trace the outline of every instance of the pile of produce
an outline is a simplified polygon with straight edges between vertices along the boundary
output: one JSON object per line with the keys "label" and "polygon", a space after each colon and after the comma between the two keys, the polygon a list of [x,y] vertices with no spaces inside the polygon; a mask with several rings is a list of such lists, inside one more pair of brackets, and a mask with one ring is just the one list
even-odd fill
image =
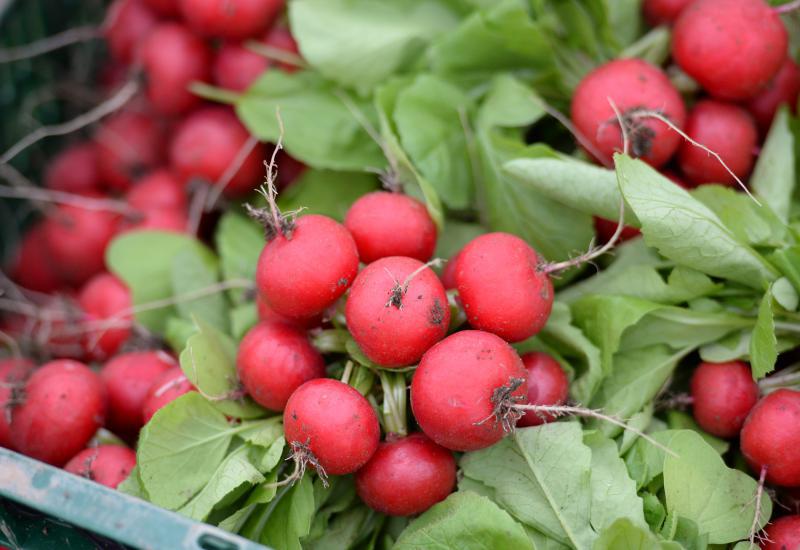
{"label": "pile of produce", "polygon": [[[794,115],[800,91],[800,1],[774,6],[760,0],[340,0],[180,0],[114,0],[99,31],[109,55],[93,83],[107,99],[76,120],[24,137],[0,155],[3,196],[28,199],[37,210],[1,280],[0,445],[276,549],[590,549],[594,550],[800,548],[800,121]],[[65,146],[46,166],[39,187],[14,167],[17,157],[35,141],[59,135]],[[30,44],[5,55],[10,64],[56,46]]]}

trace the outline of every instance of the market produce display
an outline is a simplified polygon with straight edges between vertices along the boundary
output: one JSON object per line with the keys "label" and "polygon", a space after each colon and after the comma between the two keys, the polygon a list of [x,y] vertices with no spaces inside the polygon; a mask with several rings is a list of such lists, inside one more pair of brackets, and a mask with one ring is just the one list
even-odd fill
{"label": "market produce display", "polygon": [[[105,100],[63,127],[23,137],[0,155],[3,196],[37,205],[0,278],[0,445],[161,507],[279,549],[595,549],[599,550],[800,549],[800,193],[798,181],[800,4],[742,0],[260,0],[113,0],[97,33],[108,54],[91,85],[102,89]],[[63,140],[62,151],[37,173],[22,173],[14,162],[41,139]],[[50,51],[33,44],[0,55],[10,63]]]}

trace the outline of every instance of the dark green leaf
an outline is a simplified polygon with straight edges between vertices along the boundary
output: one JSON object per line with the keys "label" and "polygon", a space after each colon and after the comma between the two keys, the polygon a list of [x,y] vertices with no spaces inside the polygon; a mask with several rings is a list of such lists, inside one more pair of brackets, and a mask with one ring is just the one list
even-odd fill
{"label": "dark green leaf", "polygon": [[[177,253],[173,259],[172,272],[173,295],[177,296],[198,293],[211,287],[219,281],[219,266],[216,257],[205,249],[184,248]],[[176,307],[180,315],[187,319],[198,319],[224,332],[229,329],[228,304],[222,291],[209,294],[195,299],[177,302]]]}
{"label": "dark green leaf", "polygon": [[365,194],[378,189],[377,177],[370,174],[353,172],[338,172],[327,170],[318,170],[310,169],[303,172],[297,181],[280,195],[279,204],[280,208],[285,211],[303,209],[303,214],[322,214],[333,218],[339,221],[343,221],[347,211],[355,200]]}
{"label": "dark green leaf", "polygon": [[777,356],[777,341],[775,333],[774,315],[772,303],[773,299],[771,287],[763,296],[759,307],[757,320],[752,333],[749,349],[752,372],[754,380],[761,379],[774,369]]}
{"label": "dark green leaf", "polygon": [[750,186],[754,193],[766,203],[778,216],[785,223],[788,219],[790,206],[796,182],[795,173],[795,144],[794,136],[789,126],[789,109],[784,105],[779,110],[773,120],[771,128],[758,157],[755,167],[749,181]]}

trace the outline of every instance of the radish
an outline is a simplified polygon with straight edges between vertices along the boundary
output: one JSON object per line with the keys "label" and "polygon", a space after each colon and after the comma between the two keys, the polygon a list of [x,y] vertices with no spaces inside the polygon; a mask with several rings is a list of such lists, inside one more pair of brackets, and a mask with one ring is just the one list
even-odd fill
{"label": "radish", "polygon": [[300,161],[292,157],[282,150],[278,154],[278,159],[277,164],[281,167],[277,175],[276,182],[277,187],[282,190],[286,189],[296,182],[302,175],[308,167]]}
{"label": "radish", "polygon": [[[357,471],[373,456],[379,444],[380,428],[377,416],[370,404],[357,390],[337,380],[320,378],[305,383],[292,394],[286,405],[283,416],[286,441],[292,446],[296,460],[307,459],[323,478],[327,475],[344,475]],[[302,450],[302,458],[296,457]]]}
{"label": "radish", "polygon": [[504,436],[504,422],[495,422],[497,390],[517,380],[521,382],[508,397],[515,402],[525,399],[527,374],[522,361],[511,346],[497,336],[483,331],[467,330],[453,334],[441,341],[425,353],[414,375],[411,386],[411,401],[413,413],[422,431],[436,443],[451,450],[470,451],[487,447],[499,441]]}
{"label": "radish", "polygon": [[[527,402],[532,405],[562,405],[568,400],[569,381],[565,372],[558,362],[549,354],[541,352],[533,352],[522,355],[521,359],[527,371]],[[537,413],[533,411],[528,411],[518,420],[518,426],[534,426],[555,420],[556,416],[549,413]]]}
{"label": "radish", "polygon": [[433,505],[445,499],[453,490],[456,480],[456,464],[451,452],[433,442],[423,434],[416,433],[400,439],[388,439],[380,445],[370,460],[355,475],[357,494],[371,508],[381,513],[393,516],[407,516],[422,513]]}
{"label": "radish", "polygon": [[691,380],[691,392],[694,418],[703,430],[718,437],[725,438],[732,438],[738,435],[747,416],[758,400],[759,388],[753,379],[750,366],[740,361],[721,363],[702,362],[695,370]]}
{"label": "radish", "polygon": [[786,104],[794,114],[800,92],[800,68],[791,57],[787,57],[776,75],[764,89],[747,103],[747,108],[755,120],[763,135],[769,130],[778,107],[782,104]]}
{"label": "radish", "polygon": [[132,300],[130,292],[126,285],[117,277],[108,273],[102,273],[95,276],[86,283],[81,290],[78,297],[78,302],[85,314],[87,322],[99,325],[95,330],[86,333],[87,356],[97,359],[104,359],[114,355],[130,336],[131,332],[130,325],[132,321],[130,311]]}
{"label": "radish", "polygon": [[256,295],[256,301],[257,313],[260,321],[273,322],[279,322],[293,325],[306,330],[318,327],[323,323],[323,319],[321,315],[306,319],[291,319],[277,313],[268,306],[260,295]]}
{"label": "radish", "polygon": [[792,515],[782,517],[772,522],[764,528],[764,536],[761,540],[760,547],[763,550],[785,550],[800,549],[800,515]]}
{"label": "radish", "polygon": [[14,262],[11,267],[10,272],[12,279],[27,289],[45,293],[49,293],[59,289],[63,282],[59,273],[53,264],[45,242],[45,228],[43,222],[39,222],[34,225],[23,235]]}
{"label": "radish", "polygon": [[742,452],[750,465],[756,472],[766,467],[766,482],[785,487],[800,487],[800,391],[780,389],[762,398],[751,411],[746,420],[740,434],[740,444]]}
{"label": "radish", "polygon": [[691,3],[692,0],[644,0],[643,5],[643,11],[645,19],[649,25],[653,26],[664,25],[671,25],[677,18],[684,7]]}
{"label": "radish", "polygon": [[712,96],[727,100],[742,100],[752,98],[763,90],[778,72],[787,55],[787,33],[779,17],[764,0],[696,0],[683,10],[674,25],[672,37],[672,55],[680,67],[693,78]]}
{"label": "radish", "polygon": [[284,0],[178,0],[184,20],[191,26],[194,31],[206,36],[239,40],[255,37],[264,32],[271,26],[284,7]]}
{"label": "radish", "polygon": [[449,327],[450,313],[445,290],[436,274],[425,264],[413,258],[401,257],[387,257],[373,262],[358,274],[350,291],[345,310],[347,326],[356,342],[367,357],[374,362],[385,367],[400,367],[416,363],[429,348],[445,336]]}
{"label": "radish", "polygon": [[236,362],[240,380],[248,394],[258,403],[268,409],[278,412],[283,411],[289,398],[297,388],[309,380],[325,376],[325,364],[321,355],[310,343],[302,330],[288,324],[279,322],[261,322],[250,329],[240,343]]}
{"label": "radish", "polygon": [[361,261],[368,264],[382,258],[390,256],[406,256],[426,263],[432,256],[436,245],[437,229],[425,206],[418,200],[402,194],[379,191],[364,195],[354,202],[346,214],[344,224],[351,233],[356,243]]}
{"label": "radish", "polygon": [[[65,204],[57,207],[45,220],[43,227],[43,237],[52,265],[58,266],[59,273],[69,285],[80,286],[105,268],[105,249],[116,233],[119,215],[111,212],[99,210],[91,210],[71,205]],[[102,198],[97,195],[92,195],[91,198]]]}
{"label": "radish", "polygon": [[156,13],[165,17],[176,17],[180,15],[180,8],[177,0],[143,0],[148,7]]}
{"label": "radish", "polygon": [[108,9],[107,16],[103,31],[111,54],[117,61],[127,64],[133,62],[144,39],[158,24],[158,17],[145,3],[139,0],[115,0]]}
{"label": "radish", "polygon": [[[279,24],[275,24],[269,30],[264,40],[265,44],[272,47],[297,56],[300,54],[298,46],[290,31],[286,26]],[[277,66],[284,71],[290,73],[297,71],[299,67],[293,64],[282,62],[277,62]]]}
{"label": "radish", "polygon": [[158,410],[165,406],[179,397],[195,389],[191,382],[187,379],[180,366],[175,366],[159,375],[147,392],[142,408],[142,424],[146,424]]}
{"label": "radish", "polygon": [[346,228],[331,218],[320,215],[305,215],[293,221],[282,218],[276,211],[275,218],[265,213],[256,214],[265,225],[269,239],[259,256],[256,274],[256,285],[264,301],[273,311],[288,318],[301,320],[311,318],[322,313],[336,302],[350,286],[357,273],[359,260],[355,242]]}
{"label": "radish", "polygon": [[13,408],[10,429],[12,446],[20,452],[35,459],[59,466],[63,464],[86,446],[99,427],[103,426],[106,410],[106,393],[100,377],[83,364],[73,360],[56,360],[41,366],[28,380],[24,387],[23,403]]}
{"label": "radish", "polygon": [[[186,184],[194,178],[200,178],[209,183],[217,183],[231,166],[250,137],[249,133],[229,108],[221,107],[206,107],[196,111],[183,120],[174,133],[169,147],[171,167],[180,180]],[[229,196],[240,196],[250,193],[258,186],[263,174],[262,160],[266,154],[262,144],[256,144],[246,156],[238,169],[225,187],[225,194]]]}
{"label": "radish", "polygon": [[149,101],[159,113],[167,115],[177,115],[186,113],[201,103],[201,99],[187,88],[192,82],[210,80],[211,49],[204,42],[183,25],[176,23],[163,23],[151,32],[142,45],[142,64],[147,80],[146,90]]}
{"label": "radish", "polygon": [[177,233],[186,233],[189,221],[186,210],[155,208],[148,208],[139,213],[141,217],[135,221],[121,220],[118,230],[120,234],[131,231],[146,230],[152,230],[167,231]]}
{"label": "radish", "polygon": [[63,467],[67,471],[114,489],[127,478],[136,464],[136,455],[131,449],[117,445],[102,445],[97,447],[87,448],[76,455]]}
{"label": "radish", "polygon": [[128,204],[135,209],[144,210],[156,208],[185,210],[188,205],[185,189],[179,179],[166,169],[156,169],[139,180],[135,184],[127,193],[125,198]]}
{"label": "radish", "polygon": [[[606,243],[610,241],[615,233],[619,222],[596,216],[594,218],[594,225],[598,240],[602,243]],[[631,226],[625,226],[622,230],[617,242],[623,242],[638,237],[641,233],[639,229]]]}
{"label": "radish", "polygon": [[107,388],[109,400],[108,427],[121,436],[134,439],[143,423],[142,411],[150,390],[159,378],[177,365],[173,357],[162,351],[139,351],[121,354],[105,364],[100,374]]}
{"label": "radish", "polygon": [[440,274],[440,279],[445,290],[455,289],[457,285],[456,280],[456,274],[458,269],[457,264],[461,252],[460,250],[450,258],[446,263]]}
{"label": "radish", "polygon": [[669,160],[680,144],[680,136],[661,121],[636,114],[648,110],[659,112],[680,129],[685,123],[686,112],[683,100],[678,92],[661,69],[641,59],[621,59],[606,63],[588,74],[580,82],[574,93],[571,106],[571,119],[576,128],[593,148],[590,153],[607,164],[615,152],[623,150],[623,137],[614,107],[618,110],[630,141],[630,153],[658,168]]}
{"label": "radish", "polygon": [[22,396],[22,389],[26,379],[34,369],[33,361],[23,358],[0,359],[0,447],[11,448],[11,441],[9,419],[9,413],[17,403]]}
{"label": "radish", "polygon": [[[697,142],[718,154],[738,178],[743,179],[748,176],[753,165],[755,149],[758,141],[758,133],[752,117],[742,108],[731,104],[710,100],[701,100],[692,109],[686,127],[686,134]],[[736,185],[736,180],[717,159],[702,149],[688,142],[683,142],[679,152],[679,164],[685,177],[693,184],[717,183]]]}
{"label": "radish", "polygon": [[544,326],[550,314],[554,297],[552,282],[540,265],[541,260],[530,246],[520,238],[506,233],[490,233],[475,238],[463,248],[459,256],[456,277],[458,293],[469,322],[474,328],[494,333],[510,342],[518,342],[538,333]]}
{"label": "radish", "polygon": [[73,193],[95,193],[100,191],[102,187],[98,166],[96,147],[92,142],[80,142],[67,148],[55,156],[46,169],[44,176],[44,185],[50,189]]}
{"label": "radish", "polygon": [[95,141],[97,148],[97,161],[101,179],[106,185],[115,190],[126,191],[134,181],[162,162],[164,146],[162,127],[150,116],[136,111],[123,111],[108,118],[99,128],[95,136]]}
{"label": "radish", "polygon": [[242,44],[234,42],[224,42],[215,54],[212,70],[214,82],[220,87],[236,91],[244,91],[269,68],[270,62],[267,58],[246,48]]}

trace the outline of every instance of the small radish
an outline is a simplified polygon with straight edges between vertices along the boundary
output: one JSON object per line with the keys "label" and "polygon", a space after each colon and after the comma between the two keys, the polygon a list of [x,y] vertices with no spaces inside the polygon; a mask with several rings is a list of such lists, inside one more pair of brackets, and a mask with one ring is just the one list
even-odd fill
{"label": "small radish", "polygon": [[49,293],[59,289],[63,283],[59,272],[55,267],[49,252],[46,248],[44,223],[39,222],[30,228],[22,238],[13,264],[10,270],[11,278],[25,288],[31,290],[45,293]]}
{"label": "small radish", "polygon": [[266,212],[254,211],[257,218],[265,224],[268,240],[259,256],[256,273],[256,284],[263,300],[274,312],[292,319],[308,319],[320,314],[335,303],[351,285],[358,271],[358,254],[354,240],[345,227],[329,217],[318,215],[306,215],[293,220],[284,219],[277,211],[274,217]]}
{"label": "small radish", "polygon": [[445,499],[453,490],[456,480],[456,464],[451,452],[433,442],[423,434],[417,433],[401,439],[390,439],[380,444],[377,450],[368,463],[357,472],[355,477],[357,494],[369,507],[379,512],[392,516],[408,516],[422,513],[433,505]]}
{"label": "small radish", "polygon": [[99,128],[94,138],[97,146],[97,159],[101,180],[112,189],[119,191],[125,191],[138,179],[150,170],[160,164],[164,156],[164,145],[163,132],[159,123],[152,117],[136,111],[123,111],[108,118]]}
{"label": "small radish", "polygon": [[177,115],[186,113],[201,103],[201,99],[187,88],[192,82],[210,80],[210,68],[212,53],[206,43],[181,24],[169,22],[161,24],[150,33],[142,45],[142,66],[147,78],[147,97],[158,112],[165,115]]}
{"label": "small radish", "polygon": [[791,112],[795,113],[800,91],[800,68],[791,57],[787,57],[778,73],[762,91],[748,102],[746,106],[748,110],[754,118],[762,133],[765,134],[769,129],[775,114],[781,104],[787,104]]}
{"label": "small radish", "polygon": [[[270,46],[279,50],[299,56],[299,48],[290,31],[286,26],[279,24],[275,24],[269,30],[264,41],[266,45]],[[297,71],[300,68],[294,64],[282,62],[277,62],[277,66],[284,71],[290,73]]]}
{"label": "small radish", "polygon": [[475,238],[463,248],[459,256],[456,278],[458,292],[470,325],[475,328],[496,334],[510,342],[518,342],[536,334],[543,328],[550,314],[554,297],[553,287],[549,275],[540,267],[541,260],[530,246],[520,238],[506,233],[490,233]]}
{"label": "small radish", "polygon": [[188,203],[185,189],[179,179],[166,169],[158,169],[148,174],[136,182],[132,188],[128,191],[125,197],[128,204],[135,209],[145,210],[152,208],[179,209],[187,209]]}
{"label": "small radish", "polygon": [[645,19],[649,25],[653,26],[664,25],[670,25],[676,20],[680,13],[692,0],[644,0],[643,5],[643,11]]}
{"label": "small radish", "polygon": [[44,365],[33,373],[24,386],[23,402],[12,410],[10,429],[12,446],[20,452],[35,459],[59,466],[63,464],[85,447],[105,419],[106,407],[106,393],[100,377],[83,364],[69,360],[56,360]]}
{"label": "small radish", "polygon": [[143,0],[148,7],[156,13],[164,17],[176,17],[180,15],[180,10],[178,0]]}
{"label": "small radish", "polygon": [[440,274],[440,279],[445,290],[455,289],[457,285],[456,280],[457,269],[457,264],[461,251],[459,251],[450,258],[446,263]]}
{"label": "small radish", "polygon": [[178,209],[149,208],[139,212],[139,216],[135,221],[121,220],[118,231],[122,234],[130,231],[149,230],[167,231],[177,233],[186,233],[189,221],[187,211]]}
{"label": "small radish", "polygon": [[[289,399],[283,414],[286,441],[292,446],[296,459],[306,459],[323,477],[327,475],[343,475],[355,472],[368,462],[378,447],[380,436],[380,428],[377,416],[370,404],[357,390],[339,381],[325,378],[320,378],[307,382],[298,388]],[[301,448],[304,456],[296,458]]]}
{"label": "small radish", "polygon": [[[541,352],[533,352],[522,355],[521,359],[527,371],[527,402],[532,405],[562,405],[568,400],[569,381],[565,372],[558,362],[551,355]],[[528,411],[518,421],[518,426],[534,426],[555,420],[556,416],[549,413],[537,413],[533,411]]]}
{"label": "small radish", "polygon": [[695,370],[691,380],[691,392],[694,418],[702,429],[711,434],[723,438],[732,438],[738,435],[747,416],[758,400],[759,388],[753,379],[750,366],[740,361],[721,363],[702,362]]}
{"label": "small radish", "polygon": [[525,401],[527,371],[514,349],[499,337],[483,331],[467,330],[453,334],[441,341],[425,353],[413,377],[411,387],[411,402],[414,416],[423,432],[435,442],[451,450],[470,451],[487,447],[499,441],[504,435],[504,422],[496,422],[497,405],[494,401],[498,390],[516,380],[522,381],[508,397],[514,401]]}
{"label": "small radish", "polygon": [[126,64],[134,62],[144,38],[158,25],[158,17],[145,3],[139,0],[115,0],[108,8],[107,17],[104,26],[104,35],[107,41],[111,55],[118,61]]}
{"label": "small radish", "polygon": [[367,264],[388,256],[406,256],[426,263],[432,256],[436,245],[437,229],[425,206],[417,199],[397,193],[378,191],[363,196],[354,202],[346,214],[344,224],[351,233],[356,243],[361,261]]}
{"label": "small radish", "polygon": [[98,325],[96,329],[86,332],[87,355],[96,359],[105,359],[114,355],[130,336],[131,332],[131,316],[129,312],[132,302],[130,291],[123,281],[110,273],[101,273],[89,280],[82,288],[78,297],[78,302],[85,314],[88,323]]}
{"label": "small radish", "polygon": [[100,374],[106,386],[109,398],[108,428],[122,436],[134,438],[143,423],[142,410],[151,388],[164,373],[176,366],[175,358],[162,351],[140,351],[120,354],[104,365]]}
{"label": "small radish", "polygon": [[22,390],[26,379],[36,366],[30,360],[23,358],[0,359],[0,447],[11,448],[9,418],[10,412],[22,396]]}
{"label": "small radish", "polygon": [[80,476],[116,490],[118,485],[128,477],[131,471],[136,464],[136,455],[131,449],[117,445],[102,445],[97,447],[87,448],[75,455],[64,467],[66,471]]}
{"label": "small radish", "polygon": [[680,67],[693,78],[712,96],[727,100],[742,100],[752,98],[764,89],[779,70],[787,55],[787,33],[780,18],[764,0],[696,0],[686,7],[675,22],[672,35],[672,55]]}
{"label": "small radish", "polygon": [[800,487],[800,391],[780,389],[760,399],[748,416],[741,431],[740,438],[741,449],[751,468],[757,472],[766,467],[766,481],[771,484],[787,487]]}
{"label": "small radish", "polygon": [[[205,107],[196,111],[183,120],[174,133],[169,147],[171,167],[180,180],[187,184],[194,178],[202,179],[209,183],[217,183],[236,160],[240,152],[250,137],[249,133],[230,109],[223,107]],[[232,197],[245,195],[255,190],[263,176],[263,168],[262,161],[265,156],[264,146],[256,144],[246,156],[236,172],[225,187],[225,194]]]}
{"label": "small radish", "polygon": [[657,111],[680,129],[685,123],[686,112],[683,100],[678,92],[661,69],[645,61],[631,58],[611,61],[594,70],[581,80],[573,96],[571,107],[571,119],[576,128],[603,158],[597,159],[608,162],[616,151],[623,151],[623,135],[612,102],[618,110],[630,142],[630,153],[655,167],[659,167],[669,160],[680,144],[680,136],[662,121],[644,116],[643,111]]}
{"label": "small radish", "polygon": [[220,87],[236,91],[244,91],[269,68],[270,62],[267,58],[246,48],[242,44],[234,42],[224,42],[217,51],[213,63],[212,71],[214,82]]}
{"label": "small radish", "polygon": [[297,388],[309,380],[325,376],[325,364],[321,355],[310,343],[302,330],[288,324],[277,322],[261,322],[248,331],[240,343],[236,362],[240,381],[249,395],[258,403],[268,409],[278,412],[283,411],[289,398]]}
{"label": "small radish", "polygon": [[[718,154],[736,176],[743,180],[748,176],[753,165],[755,149],[758,141],[758,133],[752,117],[743,109],[735,105],[711,100],[701,100],[692,109],[686,127],[686,132],[692,139]],[[681,146],[678,158],[682,173],[692,184],[719,183],[736,186],[736,180],[715,157],[689,142],[684,142]]]}
{"label": "small radish", "polygon": [[451,318],[445,290],[436,274],[425,264],[416,259],[404,257],[386,257],[371,263],[357,275],[350,291],[345,310],[347,326],[356,342],[367,357],[374,362],[385,367],[400,367],[416,363],[428,349],[446,335]]}
{"label": "small radish", "polygon": [[307,330],[318,327],[323,323],[323,319],[321,315],[306,319],[291,319],[277,313],[268,306],[260,295],[256,295],[256,307],[259,321],[274,322],[280,322],[290,324]]}
{"label": "small radish", "polygon": [[[605,243],[609,242],[615,233],[619,222],[596,216],[594,218],[594,225],[596,233],[600,242]],[[631,226],[624,226],[617,241],[622,242],[638,237],[641,233],[639,229]]]}
{"label": "small radish", "polygon": [[55,156],[47,167],[44,177],[44,183],[47,188],[55,190],[79,194],[88,192],[93,193],[101,191],[102,187],[98,166],[96,146],[90,142],[81,142],[67,148]]}
{"label": "small radish", "polygon": [[280,167],[276,180],[276,184],[279,189],[284,190],[291,186],[301,177],[308,167],[300,161],[292,157],[282,150],[277,157],[277,162]]}
{"label": "small radish", "polygon": [[764,536],[761,540],[760,547],[763,550],[795,550],[800,549],[800,515],[785,516],[773,521],[764,528]]}
{"label": "small radish", "polygon": [[284,7],[284,0],[179,0],[182,15],[184,19],[195,32],[211,37],[242,40],[255,37],[264,32],[271,26]]}
{"label": "small radish", "polygon": [[[59,273],[68,284],[80,287],[95,275],[103,271],[105,264],[105,249],[116,233],[119,215],[108,211],[86,209],[76,206],[65,204],[57,207],[45,220],[43,227],[43,236],[52,264],[58,266]],[[102,198],[93,194],[91,198]]]}
{"label": "small radish", "polygon": [[142,424],[146,424],[158,410],[179,397],[195,389],[191,382],[187,379],[180,366],[175,366],[164,372],[156,379],[148,391],[142,407]]}

